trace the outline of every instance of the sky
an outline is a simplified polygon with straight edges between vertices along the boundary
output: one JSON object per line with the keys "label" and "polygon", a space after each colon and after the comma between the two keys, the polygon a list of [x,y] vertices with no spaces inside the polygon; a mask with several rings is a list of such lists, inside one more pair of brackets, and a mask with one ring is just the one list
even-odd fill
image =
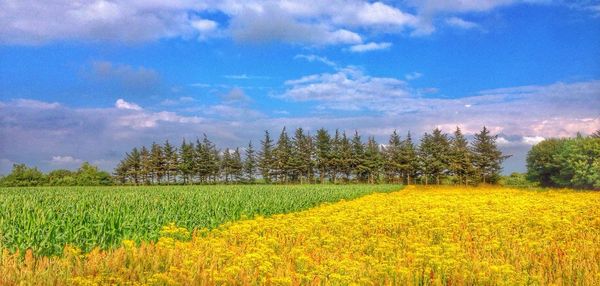
{"label": "sky", "polygon": [[600,127],[600,1],[504,0],[408,0],[402,1],[318,0],[230,0],[216,1],[172,0],[72,1],[0,0],[0,174],[8,173],[13,163],[25,163],[45,171],[61,168],[74,169],[86,160],[110,172],[123,156],[134,147],[168,140],[174,144],[206,135],[220,147],[244,147],[251,139],[256,146],[266,129],[277,135],[283,126],[292,129],[300,127],[313,133],[321,127],[372,136],[384,144],[394,129],[403,135],[410,131],[417,138],[437,127],[450,134],[459,126],[469,137],[485,126],[497,135],[500,149],[513,156],[504,163],[504,173],[525,171],[525,153],[544,138],[589,134]]}

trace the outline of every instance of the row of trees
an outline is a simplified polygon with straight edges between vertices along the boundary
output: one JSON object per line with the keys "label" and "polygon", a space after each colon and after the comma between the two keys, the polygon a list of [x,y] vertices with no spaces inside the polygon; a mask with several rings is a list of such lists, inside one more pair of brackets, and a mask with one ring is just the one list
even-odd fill
{"label": "row of trees", "polygon": [[46,174],[34,167],[29,167],[24,164],[14,164],[11,173],[4,177],[0,177],[0,186],[85,186],[108,185],[112,185],[112,177],[108,172],[100,171],[97,167],[85,162],[75,171],[63,169],[54,170]]}
{"label": "row of trees", "polygon": [[594,189],[600,189],[600,129],[590,136],[586,137],[579,135],[575,138],[547,139],[532,147],[527,156],[527,174],[529,179],[538,182],[543,186],[552,187],[564,187]]}
{"label": "row of trees", "polygon": [[425,133],[418,144],[413,142],[410,132],[403,138],[394,130],[386,144],[378,144],[373,136],[364,141],[357,131],[351,136],[338,130],[332,135],[325,129],[319,129],[314,136],[298,127],[291,137],[284,127],[276,142],[267,130],[257,152],[251,142],[243,151],[239,148],[219,150],[206,136],[193,142],[184,141],[177,148],[167,141],[162,145],[154,143],[149,147],[133,148],[118,165],[115,170],[115,180],[123,184],[223,183],[253,183],[258,180],[268,183],[325,183],[366,182],[370,183],[385,182],[411,184],[415,183],[432,184],[452,183],[461,184],[494,183],[499,180],[502,161],[507,158],[496,146],[496,139],[485,126],[469,143],[458,127],[451,136],[436,128],[430,133]]}

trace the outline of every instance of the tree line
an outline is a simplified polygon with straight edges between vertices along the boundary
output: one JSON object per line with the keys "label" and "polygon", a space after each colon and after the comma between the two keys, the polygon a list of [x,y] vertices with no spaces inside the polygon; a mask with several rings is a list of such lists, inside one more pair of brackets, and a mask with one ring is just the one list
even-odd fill
{"label": "tree line", "polygon": [[537,182],[541,185],[547,187],[563,187],[589,189],[595,189],[600,190],[600,129],[591,135],[586,137],[579,134],[574,138],[555,138],[547,139],[537,144],[528,152],[527,159],[527,173],[528,179]]}
{"label": "tree line", "polygon": [[98,170],[98,167],[92,165],[85,161],[76,171],[72,171],[64,169],[53,170],[46,174],[42,172],[35,167],[29,167],[24,164],[14,164],[11,173],[6,176],[0,178],[0,186],[5,186],[9,187],[13,186],[18,187],[43,186],[90,186],[109,185],[113,184],[112,176],[107,172]]}
{"label": "tree line", "polygon": [[491,135],[486,126],[469,142],[458,127],[451,136],[436,128],[430,133],[425,133],[418,142],[414,142],[409,131],[403,138],[394,130],[386,144],[380,144],[372,137],[367,137],[365,141],[357,131],[350,135],[338,130],[332,134],[326,129],[320,129],[313,135],[299,127],[290,135],[284,126],[276,141],[267,130],[258,149],[251,142],[242,150],[238,148],[227,148],[220,150],[206,135],[193,141],[184,141],[177,147],[167,141],[163,144],[154,143],[150,146],[135,147],[120,161],[114,172],[114,181],[123,184],[198,184],[221,183],[342,183],[356,182],[365,183],[444,184],[463,184],[495,183],[500,179],[501,164],[507,157],[498,148],[496,143],[497,135]]}

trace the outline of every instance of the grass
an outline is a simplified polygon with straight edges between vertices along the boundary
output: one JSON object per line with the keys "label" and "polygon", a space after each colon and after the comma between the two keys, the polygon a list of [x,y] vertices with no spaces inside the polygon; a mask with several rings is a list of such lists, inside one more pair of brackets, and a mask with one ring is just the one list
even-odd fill
{"label": "grass", "polygon": [[303,185],[285,186],[265,185],[229,186],[163,186],[141,187],[54,187],[32,188],[0,188],[0,250],[5,249],[11,251],[31,249],[35,256],[61,255],[66,244],[71,245],[86,252],[96,247],[107,249],[120,245],[125,239],[137,242],[157,240],[162,226],[172,223],[190,230],[215,227],[223,223],[257,215],[267,216],[307,209],[325,202],[334,202],[344,199],[353,199],[374,192],[388,192],[398,190],[401,186],[391,185],[351,185],[347,186],[325,185]]}
{"label": "grass", "polygon": [[443,187],[411,187],[400,192],[373,194],[355,200],[322,205],[305,211],[226,223],[215,229],[191,234],[187,229],[172,225],[164,226],[159,241],[139,244],[124,240],[122,247],[108,251],[95,250],[86,254],[75,248],[66,247],[63,257],[34,258],[31,252],[27,253],[24,260],[5,252],[0,260],[0,284],[12,284],[25,280],[33,285],[50,281],[56,284],[102,285],[111,284],[194,285],[345,285],[353,283],[368,285],[600,285],[600,193],[550,190],[539,192],[497,187],[475,188]]}

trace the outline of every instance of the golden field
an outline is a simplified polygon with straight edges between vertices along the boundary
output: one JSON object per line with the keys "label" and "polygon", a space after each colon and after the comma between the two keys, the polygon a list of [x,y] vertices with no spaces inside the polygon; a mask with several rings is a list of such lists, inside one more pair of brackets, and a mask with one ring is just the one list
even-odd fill
{"label": "golden field", "polygon": [[66,247],[62,257],[34,257],[30,252],[23,254],[3,252],[0,262],[0,285],[20,284],[25,285],[55,284],[104,285],[108,284],[153,285],[427,285],[600,285],[600,193],[561,190],[545,191],[528,191],[496,187],[477,188],[443,187],[410,187],[395,193],[369,195],[355,200],[322,205],[309,210],[266,218],[260,217],[225,224],[211,231],[202,230],[191,233],[174,225],[165,226],[157,243],[136,244],[125,240],[122,247],[108,251],[94,250],[86,254],[73,247]]}

